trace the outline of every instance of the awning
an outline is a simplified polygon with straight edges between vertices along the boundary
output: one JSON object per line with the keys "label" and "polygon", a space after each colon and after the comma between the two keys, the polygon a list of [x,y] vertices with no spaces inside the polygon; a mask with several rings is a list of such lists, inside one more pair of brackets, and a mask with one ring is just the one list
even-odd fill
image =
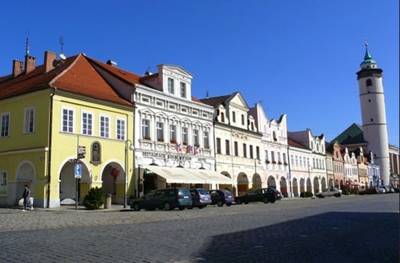
{"label": "awning", "polygon": [[158,166],[146,165],[141,167],[146,169],[166,179],[167,183],[172,183],[195,184],[232,184],[232,180],[225,176],[214,171],[196,169],[180,168],[162,167]]}

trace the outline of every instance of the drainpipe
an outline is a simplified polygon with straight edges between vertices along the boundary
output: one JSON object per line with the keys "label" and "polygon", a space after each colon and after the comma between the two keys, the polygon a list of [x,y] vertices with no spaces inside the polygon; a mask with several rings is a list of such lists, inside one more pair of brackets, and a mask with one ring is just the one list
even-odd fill
{"label": "drainpipe", "polygon": [[48,164],[47,162],[48,178],[47,197],[47,208],[50,208],[50,194],[51,176],[51,163],[52,143],[52,127],[53,121],[52,123],[53,115],[53,98],[55,94],[55,90],[53,87],[50,96],[49,115],[49,124],[48,143]]}

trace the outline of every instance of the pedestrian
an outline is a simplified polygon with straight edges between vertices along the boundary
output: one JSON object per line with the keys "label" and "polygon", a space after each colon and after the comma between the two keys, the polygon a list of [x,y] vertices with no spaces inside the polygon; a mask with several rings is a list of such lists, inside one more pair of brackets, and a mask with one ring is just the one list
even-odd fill
{"label": "pedestrian", "polygon": [[28,186],[29,185],[25,185],[24,187],[23,198],[23,211],[27,211],[26,210],[28,206],[28,204],[30,200],[31,191]]}

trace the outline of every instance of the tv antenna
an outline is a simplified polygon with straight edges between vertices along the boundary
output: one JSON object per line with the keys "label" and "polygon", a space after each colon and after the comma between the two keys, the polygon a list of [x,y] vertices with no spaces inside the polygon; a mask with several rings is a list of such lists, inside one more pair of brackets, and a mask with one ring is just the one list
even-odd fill
{"label": "tv antenna", "polygon": [[25,55],[29,55],[30,52],[29,47],[29,32],[28,30],[25,42]]}
{"label": "tv antenna", "polygon": [[62,35],[59,39],[60,49],[61,54],[64,54],[64,40]]}

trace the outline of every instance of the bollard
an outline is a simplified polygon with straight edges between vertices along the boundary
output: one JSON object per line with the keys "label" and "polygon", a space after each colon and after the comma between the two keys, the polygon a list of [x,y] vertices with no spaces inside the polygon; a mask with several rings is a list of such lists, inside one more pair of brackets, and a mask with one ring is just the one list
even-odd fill
{"label": "bollard", "polygon": [[106,194],[105,203],[105,209],[109,209],[111,208],[112,200],[112,194],[108,193]]}

